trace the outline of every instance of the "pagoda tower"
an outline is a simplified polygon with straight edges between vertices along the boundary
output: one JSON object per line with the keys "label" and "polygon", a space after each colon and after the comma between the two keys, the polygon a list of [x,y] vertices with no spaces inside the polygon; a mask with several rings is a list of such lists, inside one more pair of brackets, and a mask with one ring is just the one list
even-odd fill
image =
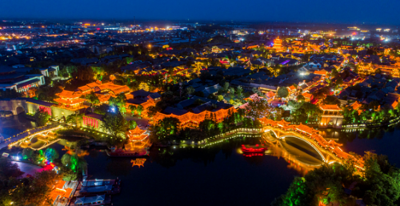
{"label": "pagoda tower", "polygon": [[273,49],[274,49],[278,52],[283,50],[282,45],[282,41],[279,37],[279,35],[274,41]]}

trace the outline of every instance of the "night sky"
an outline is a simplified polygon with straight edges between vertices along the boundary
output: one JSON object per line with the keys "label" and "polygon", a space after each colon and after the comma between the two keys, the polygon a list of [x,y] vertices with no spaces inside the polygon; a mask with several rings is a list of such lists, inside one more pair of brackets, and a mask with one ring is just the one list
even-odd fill
{"label": "night sky", "polygon": [[0,18],[47,18],[70,19],[132,19],[136,15],[136,19],[147,20],[211,20],[256,21],[306,22],[349,23],[359,23],[400,24],[400,12],[398,12],[400,5],[400,1],[396,0],[335,0],[331,1],[317,0],[276,0],[272,1],[266,0],[198,0],[194,1],[186,0],[97,0],[5,0],[1,2],[0,11]]}

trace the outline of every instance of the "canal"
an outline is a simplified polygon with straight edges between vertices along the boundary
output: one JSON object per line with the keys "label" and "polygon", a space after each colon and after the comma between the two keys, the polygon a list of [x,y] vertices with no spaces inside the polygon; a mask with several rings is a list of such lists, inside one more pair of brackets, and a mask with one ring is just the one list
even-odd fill
{"label": "canal", "polygon": [[[97,150],[90,150],[89,155],[85,157],[88,164],[89,178],[120,178],[122,182],[121,194],[113,196],[113,205],[207,205],[245,205],[260,204],[267,205],[277,197],[285,192],[295,176],[302,176],[304,172],[285,157],[277,155],[277,151],[269,151],[269,155],[250,157],[245,157],[237,151],[242,144],[253,144],[261,142],[256,138],[237,138],[206,148],[152,148],[150,156],[141,167],[136,166],[132,167],[131,158],[110,158],[104,152]],[[378,154],[386,154],[392,164],[400,165],[399,147],[400,143],[400,128],[389,129],[354,131],[346,132],[334,130],[326,130],[326,136],[332,138],[338,138],[343,145],[344,151],[352,151],[361,155],[366,151],[374,151]],[[5,137],[13,133],[21,132],[23,127],[16,123],[22,120],[15,119],[0,123],[0,127]],[[52,146],[59,151],[61,157],[64,152],[62,145],[56,144]],[[27,128],[34,127],[26,122]],[[275,150],[271,146],[270,150]]]}

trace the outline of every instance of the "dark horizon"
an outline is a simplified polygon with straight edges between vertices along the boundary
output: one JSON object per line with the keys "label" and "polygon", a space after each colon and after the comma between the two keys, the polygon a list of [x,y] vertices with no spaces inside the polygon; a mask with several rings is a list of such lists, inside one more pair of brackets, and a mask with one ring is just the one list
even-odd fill
{"label": "dark horizon", "polygon": [[323,3],[313,0],[307,0],[300,2],[292,0],[287,0],[276,2],[269,2],[258,0],[254,0],[249,3],[244,3],[236,0],[230,1],[217,1],[207,0],[200,2],[191,2],[180,0],[166,3],[163,1],[154,0],[143,2],[134,2],[126,0],[113,1],[99,0],[87,0],[83,1],[73,0],[66,2],[56,2],[48,0],[34,1],[21,0],[4,2],[0,9],[1,19],[61,19],[66,20],[81,19],[102,20],[106,19],[113,20],[129,20],[133,21],[134,17],[139,21],[160,21],[164,20],[171,21],[194,21],[253,22],[258,23],[263,22],[318,23],[341,24],[396,25],[400,24],[399,15],[395,10],[400,6],[400,2],[383,1],[378,4],[371,0],[359,1],[361,0],[349,1],[340,0],[333,3]]}

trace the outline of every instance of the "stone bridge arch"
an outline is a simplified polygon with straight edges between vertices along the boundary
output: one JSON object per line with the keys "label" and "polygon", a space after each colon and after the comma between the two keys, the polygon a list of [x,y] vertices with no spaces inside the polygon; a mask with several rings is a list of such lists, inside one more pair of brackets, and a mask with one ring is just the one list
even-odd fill
{"label": "stone bridge arch", "polygon": [[302,138],[298,137],[294,135],[286,135],[279,137],[280,140],[284,140],[288,137],[292,138],[296,138],[296,139],[300,140],[313,148],[318,154],[322,160],[323,162],[327,162],[326,158],[325,157],[321,151],[311,143],[310,142],[305,140]]}

